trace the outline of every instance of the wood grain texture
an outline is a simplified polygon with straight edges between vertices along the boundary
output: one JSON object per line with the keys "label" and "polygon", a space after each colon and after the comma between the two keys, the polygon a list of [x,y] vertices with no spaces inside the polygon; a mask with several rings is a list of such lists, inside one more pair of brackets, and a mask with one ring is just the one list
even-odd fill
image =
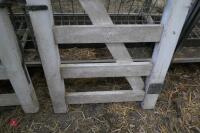
{"label": "wood grain texture", "polygon": [[88,64],[90,63],[84,64],[63,64],[61,65],[61,69],[62,77],[65,78],[80,78],[105,77],[118,77],[142,76],[146,76],[150,74],[152,68],[152,64],[148,62],[133,62],[131,63],[96,63]]}
{"label": "wood grain texture", "polygon": [[[174,53],[179,37],[189,9],[191,5],[192,0],[168,0],[162,18],[161,22],[164,26],[163,35],[162,33],[161,42],[157,43],[154,49],[153,56],[152,60],[154,65],[151,74],[147,79],[146,84],[146,92],[148,92],[149,86],[152,84],[162,84],[164,81]],[[153,109],[155,106],[158,96],[158,94],[146,94],[143,102],[142,105],[144,109]]]}
{"label": "wood grain texture", "polygon": [[7,74],[6,71],[5,67],[0,64],[0,80],[8,80],[9,79]]}
{"label": "wood grain texture", "polygon": [[104,91],[86,92],[80,92],[68,93],[66,96],[66,100],[68,103],[69,104],[79,104],[96,103],[102,103],[119,102],[124,102],[137,101],[141,101],[144,97],[144,91],[138,90],[140,91],[126,90],[120,90],[118,91]]}
{"label": "wood grain texture", "polygon": [[159,42],[160,40],[161,35],[162,31],[162,26],[160,25],[122,25],[102,26],[88,25],[90,26],[82,25],[84,26],[77,25],[79,26],[55,26],[54,29],[54,33],[56,40],[57,44],[63,44],[84,43],[124,43],[133,42],[131,43],[138,42]]}
{"label": "wood grain texture", "polygon": [[48,6],[48,10],[40,11],[29,11],[30,16],[35,35],[42,64],[49,90],[55,114],[56,113],[63,113],[67,112],[67,108],[65,100],[65,90],[64,81],[61,77],[60,70],[60,58],[58,48],[55,42],[52,28],[54,24],[53,20],[53,16],[51,6],[51,1],[49,0],[27,0],[27,4],[32,5],[46,5]]}
{"label": "wood grain texture", "polygon": [[16,95],[17,94],[0,94],[0,106],[11,106],[20,105],[20,103]]}
{"label": "wood grain texture", "polygon": [[21,53],[19,49],[17,39],[15,34],[14,29],[9,18],[7,9],[5,8],[0,8],[0,58],[4,67],[6,68],[6,73],[13,87],[21,105],[23,109],[26,113],[34,113],[38,111],[39,107],[38,101],[35,92],[31,81],[29,77],[29,75],[26,75],[26,71],[27,71],[26,67],[22,66],[22,59]]}
{"label": "wood grain texture", "polygon": [[[86,13],[88,14],[90,19],[95,26],[99,25],[103,26],[108,25],[114,25],[104,6],[103,1],[97,0],[79,0]],[[106,45],[109,50],[114,58],[118,61],[116,62],[132,62],[132,59],[124,44],[122,43],[107,43]],[[141,77],[126,77],[127,81],[128,81],[132,88],[133,89],[137,88],[138,89],[144,89],[144,83],[141,84],[140,80],[141,81],[142,81]],[[139,82],[137,82],[138,80]],[[140,87],[142,88],[139,88]]]}

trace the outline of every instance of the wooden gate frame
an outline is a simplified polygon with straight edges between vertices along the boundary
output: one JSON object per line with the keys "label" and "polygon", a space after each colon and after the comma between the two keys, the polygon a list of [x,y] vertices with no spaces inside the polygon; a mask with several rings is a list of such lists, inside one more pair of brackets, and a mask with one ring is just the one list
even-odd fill
{"label": "wooden gate frame", "polygon": [[1,59],[0,68],[0,80],[10,80],[11,83],[14,89],[15,93],[9,94],[0,94],[0,106],[8,106],[21,105],[25,113],[36,113],[39,109],[39,104],[31,81],[29,76],[27,72],[27,68],[26,67],[22,65],[22,58],[21,53],[18,46],[19,46],[17,40],[15,32],[10,20],[7,9],[2,7],[0,9],[0,61]]}
{"label": "wooden gate frame", "polygon": [[[136,101],[143,101],[141,106],[145,109],[152,109],[154,108],[159,95],[163,87],[164,80],[174,53],[174,51],[192,0],[168,0],[168,1],[163,14],[161,24],[155,24],[139,25],[113,25],[113,24],[105,9],[101,0],[80,0],[81,5],[89,16],[93,24],[94,25],[63,26],[55,26],[54,23],[51,4],[50,0],[26,0],[28,6],[47,6],[49,10],[30,10],[29,12],[35,34],[40,56],[47,82],[55,113],[65,113],[68,109],[66,104],[102,103],[113,102]],[[111,53],[116,60],[116,63],[103,63],[81,64],[62,64],[61,66],[57,43],[105,43]],[[88,77],[126,77],[133,90],[117,91],[83,92],[65,93],[64,78],[85,78]],[[153,54],[152,62],[133,62],[123,42],[156,42]],[[148,76],[145,86],[140,76]]]}

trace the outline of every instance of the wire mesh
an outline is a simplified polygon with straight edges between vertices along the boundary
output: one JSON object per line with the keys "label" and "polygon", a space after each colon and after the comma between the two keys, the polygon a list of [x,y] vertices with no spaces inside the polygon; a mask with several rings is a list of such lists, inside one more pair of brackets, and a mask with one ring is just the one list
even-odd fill
{"label": "wire mesh", "polygon": [[[164,6],[165,6],[166,0],[103,0],[105,5],[105,7],[109,14],[114,24],[146,24],[148,23],[146,19],[145,20],[145,16],[151,16],[155,24],[159,24],[160,22]],[[90,25],[92,24],[88,16],[80,5],[79,0],[51,0],[51,1],[55,23],[57,25]],[[29,28],[27,26],[26,21],[21,9],[17,7],[13,7],[13,11],[15,12],[14,17],[14,22],[16,26],[17,31],[17,35],[18,35],[23,46],[24,45],[32,45],[33,43],[32,37],[31,37]],[[192,31],[187,38],[188,39],[200,39],[200,20],[195,26]]]}
{"label": "wire mesh", "polygon": [[[160,17],[154,17],[157,16],[161,16],[166,2],[166,0],[103,0],[104,2],[105,7],[108,13],[113,21],[114,24],[146,24],[148,23],[146,19],[144,19],[148,16],[155,16],[152,18],[155,22],[156,23],[160,23]],[[55,20],[57,25],[84,25],[91,24],[91,23],[87,15],[79,2],[79,0],[51,0],[51,2],[54,14],[63,14],[58,17]]]}
{"label": "wire mesh", "polygon": [[[83,14],[73,14],[75,15],[69,14],[54,14],[55,24],[56,25],[90,25],[92,24],[88,16],[89,15]],[[110,14],[110,16],[114,24],[147,24],[147,20],[142,17],[143,16],[133,15],[135,14],[130,15],[122,14]],[[156,15],[151,17],[154,19],[154,24],[159,24],[161,16],[160,15]]]}
{"label": "wire mesh", "polygon": [[[118,14],[122,13],[127,14],[135,13],[138,14],[142,13],[149,14],[161,14],[165,5],[166,1],[167,0],[102,0],[108,13],[114,14]],[[64,13],[81,14],[85,14],[85,12],[78,0],[51,0],[51,3],[53,8],[53,12],[56,13]]]}
{"label": "wire mesh", "polygon": [[197,22],[192,30],[192,31],[188,36],[187,38],[190,39],[200,39],[200,20],[199,18],[198,22]]}

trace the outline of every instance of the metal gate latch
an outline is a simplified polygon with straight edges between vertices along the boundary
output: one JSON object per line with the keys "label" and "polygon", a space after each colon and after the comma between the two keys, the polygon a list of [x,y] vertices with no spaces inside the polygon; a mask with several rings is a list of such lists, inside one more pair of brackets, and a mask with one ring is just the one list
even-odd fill
{"label": "metal gate latch", "polygon": [[163,89],[164,85],[165,84],[157,83],[153,83],[155,84],[150,84],[149,88],[147,92],[147,94],[160,94],[162,89]]}
{"label": "metal gate latch", "polygon": [[48,6],[44,5],[28,5],[24,8],[26,8],[26,10],[31,11],[35,11],[48,10]]}

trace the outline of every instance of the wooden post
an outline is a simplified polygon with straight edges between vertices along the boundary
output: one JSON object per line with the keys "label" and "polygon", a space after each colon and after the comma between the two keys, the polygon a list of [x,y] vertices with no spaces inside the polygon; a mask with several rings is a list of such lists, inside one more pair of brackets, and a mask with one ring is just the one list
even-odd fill
{"label": "wooden post", "polygon": [[150,76],[147,78],[146,83],[146,94],[142,104],[143,109],[152,109],[154,108],[159,95],[162,89],[166,74],[170,65],[179,37],[189,9],[191,5],[191,0],[169,0],[167,1],[167,5],[165,8],[164,13],[162,17],[161,24],[165,25],[164,26],[164,30],[160,42],[156,44],[155,49],[154,47],[153,57],[152,61],[154,65]]}
{"label": "wooden post", "polygon": [[27,80],[30,80],[26,78],[30,78],[25,75],[26,67],[24,71],[22,64],[22,61],[21,54],[19,49],[17,40],[13,27],[9,18],[7,9],[5,8],[0,8],[0,58],[4,67],[6,68],[7,75],[9,80],[10,80],[13,87],[21,105],[22,105],[23,110],[27,113],[34,113],[38,111],[39,107],[39,106],[34,89],[32,83]]}
{"label": "wooden post", "polygon": [[54,112],[57,113],[63,113],[67,112],[67,108],[65,100],[65,90],[64,81],[61,77],[60,70],[60,59],[59,54],[58,47],[59,46],[55,45],[55,42],[53,34],[53,30],[52,30],[54,23],[51,5],[50,0],[27,0],[27,4],[28,6],[39,5],[44,5],[48,6],[48,10],[45,10],[29,11],[30,16],[36,39],[41,60],[44,71],[48,86],[50,94],[53,104]]}

